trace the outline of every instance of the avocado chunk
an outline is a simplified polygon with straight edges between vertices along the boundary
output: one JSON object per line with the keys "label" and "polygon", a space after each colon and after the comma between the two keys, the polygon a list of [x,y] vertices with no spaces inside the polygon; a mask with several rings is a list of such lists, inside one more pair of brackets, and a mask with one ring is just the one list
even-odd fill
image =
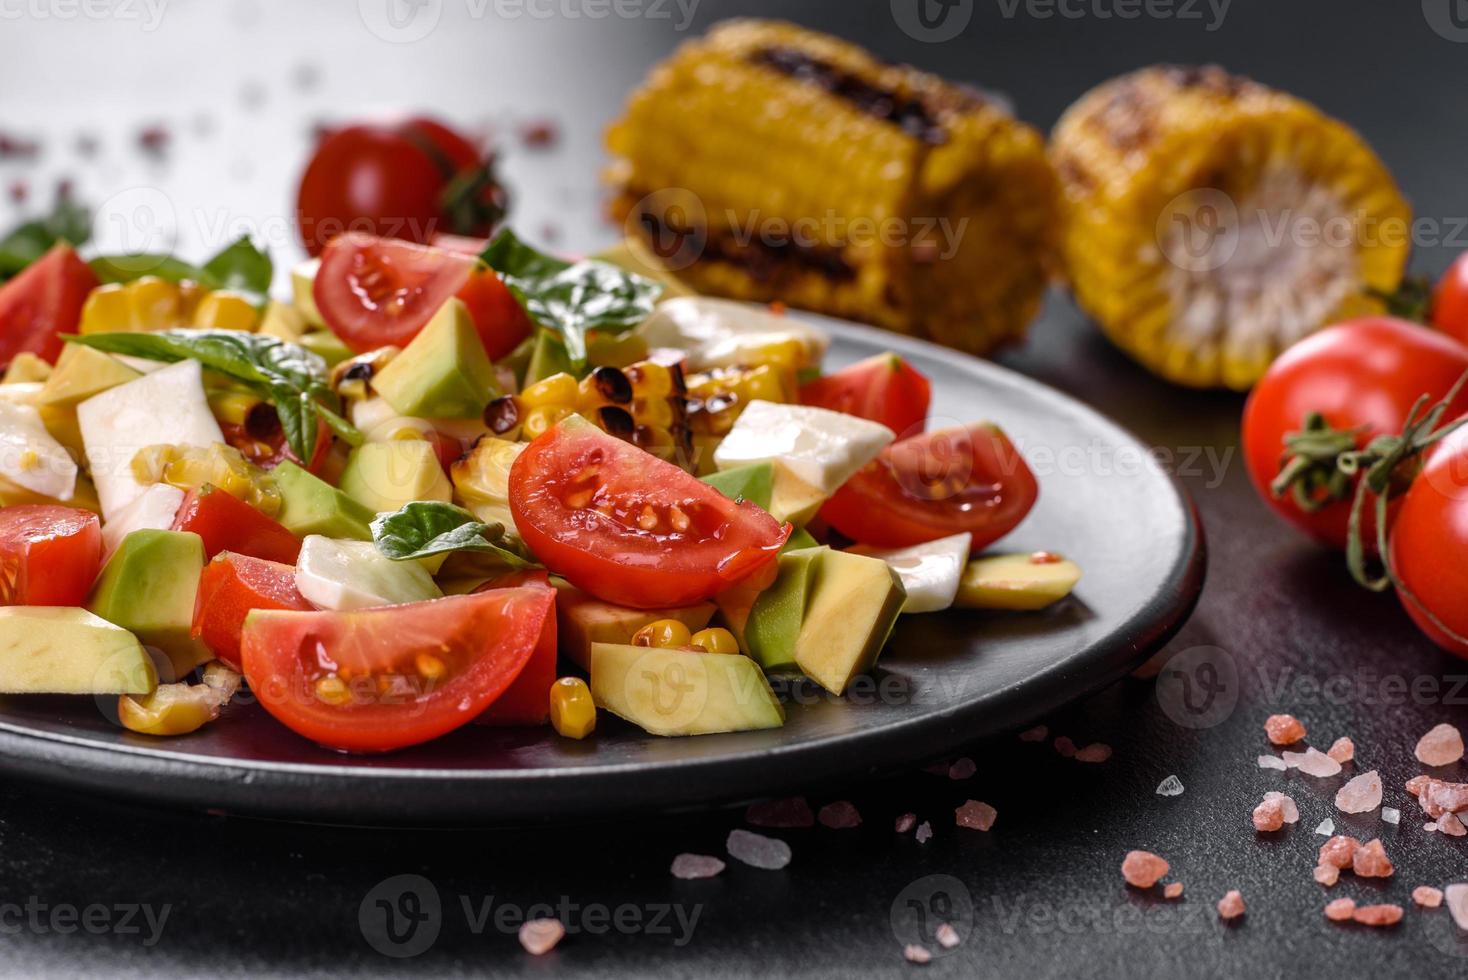
{"label": "avocado chunk", "polygon": [[1081,578],[1083,572],[1075,562],[1042,553],[1001,555],[979,558],[969,563],[963,572],[954,605],[961,608],[1030,611],[1043,609],[1067,597]]}
{"label": "avocado chunk", "polygon": [[162,649],[172,663],[172,675],[164,680],[176,681],[213,657],[206,647],[191,636],[197,586],[206,560],[202,539],[192,532],[146,529],[129,533],[103,568],[87,604],[89,610],[109,622],[132,632],[142,643]]}
{"label": "avocado chunk", "polygon": [[317,328],[325,328],[325,323],[314,300],[314,282],[320,266],[320,258],[313,258],[302,262],[292,268],[291,275],[292,297],[295,308],[308,325]]}
{"label": "avocado chunk", "polygon": [[774,468],[771,463],[765,462],[738,467],[709,474],[700,478],[702,482],[710,485],[731,499],[736,500],[743,498],[766,510],[770,508],[774,479]]}
{"label": "avocado chunk", "polygon": [[367,443],[352,451],[340,480],[340,490],[374,513],[393,512],[414,501],[451,501],[452,487],[433,446],[419,438]]}
{"label": "avocado chunk", "polygon": [[819,554],[812,591],[796,643],[795,660],[801,671],[826,689],[839,696],[853,677],[873,667],[907,598],[898,575],[881,559],[826,549]]}
{"label": "avocado chunk", "polygon": [[54,367],[48,362],[32,352],[23,351],[15,355],[0,377],[0,385],[43,383],[48,380]]}
{"label": "avocado chunk", "polygon": [[316,534],[331,538],[365,540],[371,540],[370,523],[375,516],[374,512],[294,463],[285,460],[271,472],[283,500],[276,520],[299,537]]}
{"label": "avocado chunk", "polygon": [[52,405],[60,407],[73,407],[99,393],[142,377],[140,373],[109,354],[71,342],[64,347],[55,367],[37,399],[37,405]]}
{"label": "avocado chunk", "polygon": [[821,547],[819,542],[804,528],[795,527],[781,550],[782,554],[792,551]]}
{"label": "avocado chunk", "polygon": [[590,685],[595,704],[657,736],[694,735],[781,727],[784,721],[784,710],[758,666],[743,654],[720,654],[616,644],[596,643],[591,646]]}
{"label": "avocado chunk", "polygon": [[779,555],[778,575],[774,584],[758,595],[742,629],[749,655],[768,672],[797,670],[796,649],[806,611],[822,556],[829,549],[818,548],[790,551]]}
{"label": "avocado chunk", "polygon": [[801,528],[814,517],[829,495],[819,488],[805,482],[784,466],[775,466],[770,501],[766,508],[775,519],[782,523],[789,522]]}
{"label": "avocado chunk", "polygon": [[594,643],[631,644],[634,635],[645,626],[660,619],[673,619],[683,623],[694,633],[706,627],[714,614],[716,608],[708,602],[689,607],[658,610],[634,610],[602,601],[558,579],[555,583],[557,590],[556,605],[559,649],[563,655],[585,669],[589,669],[591,648]]}
{"label": "avocado chunk", "polygon": [[341,341],[335,334],[325,330],[316,330],[305,333],[295,342],[300,346],[320,356],[330,368],[338,364],[354,356],[354,352]]}
{"label": "avocado chunk", "polygon": [[495,374],[468,308],[461,300],[451,297],[434,315],[408,345],[373,378],[372,386],[400,415],[433,418],[479,418],[490,400],[500,395]]}
{"label": "avocado chunk", "polygon": [[15,694],[88,694],[97,695],[150,694],[157,686],[156,670],[147,652],[132,633],[82,608],[12,606],[0,608],[0,692]]}
{"label": "avocado chunk", "polygon": [[298,343],[309,326],[305,318],[294,306],[272,300],[267,303],[260,327],[256,332],[266,336],[271,336],[290,343]]}
{"label": "avocado chunk", "polygon": [[549,330],[541,329],[536,332],[522,387],[526,387],[539,381],[559,373],[574,373],[574,366],[563,343]]}

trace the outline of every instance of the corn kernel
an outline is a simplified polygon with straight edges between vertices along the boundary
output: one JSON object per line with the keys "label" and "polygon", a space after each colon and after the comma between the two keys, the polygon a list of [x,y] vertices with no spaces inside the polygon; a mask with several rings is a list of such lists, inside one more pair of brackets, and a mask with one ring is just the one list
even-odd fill
{"label": "corn kernel", "polygon": [[528,386],[517,396],[525,409],[532,409],[546,407],[562,407],[569,408],[577,404],[580,392],[575,377],[563,372],[551,376]]}
{"label": "corn kernel", "polygon": [[574,677],[563,677],[554,682],[549,693],[551,723],[556,732],[563,736],[580,740],[593,732],[596,722],[596,709],[589,687],[582,679]]}
{"label": "corn kernel", "polygon": [[131,313],[131,329],[135,331],[156,331],[178,327],[182,322],[179,286],[154,276],[144,276],[128,284],[125,289]]}
{"label": "corn kernel", "polygon": [[178,283],[179,299],[179,310],[180,322],[184,324],[191,324],[195,322],[195,314],[201,301],[208,292],[203,286],[196,282],[184,280]]}
{"label": "corn kernel", "polygon": [[255,305],[242,294],[228,290],[216,290],[207,293],[200,299],[190,321],[197,328],[237,330],[249,332],[255,330],[259,323],[259,316]]}
{"label": "corn kernel", "polygon": [[702,630],[692,635],[690,645],[695,648],[711,654],[736,654],[740,652],[737,641],[729,630],[715,627]]}
{"label": "corn kernel", "polygon": [[521,440],[530,441],[537,438],[557,423],[571,414],[571,409],[563,407],[543,407],[530,410],[526,415],[521,430]]}
{"label": "corn kernel", "polygon": [[186,491],[197,489],[208,484],[252,505],[268,516],[275,516],[282,502],[279,490],[270,476],[246,460],[238,448],[216,442],[208,448],[168,445],[149,446],[138,451],[131,462],[132,475],[142,484],[165,483]]}
{"label": "corn kernel", "polygon": [[19,466],[22,471],[29,471],[35,469],[40,463],[40,457],[34,450],[26,449],[21,454],[19,460]]}
{"label": "corn kernel", "polygon": [[641,399],[665,398],[673,394],[673,379],[672,372],[666,365],[649,361],[645,361],[629,366],[625,371],[636,396]]}
{"label": "corn kernel", "polygon": [[682,621],[671,619],[662,619],[653,622],[638,630],[632,639],[633,646],[676,649],[685,648],[690,645],[692,638],[689,628]]}
{"label": "corn kernel", "polygon": [[79,323],[79,333],[86,334],[134,330],[131,308],[128,295],[123,284],[112,283],[97,287],[88,294],[84,303]]}
{"label": "corn kernel", "polygon": [[162,736],[176,736],[194,732],[218,716],[220,701],[215,691],[207,685],[192,685],[181,683],[160,685],[150,695],[125,695],[120,697],[117,705],[119,720],[126,729],[143,734]]}
{"label": "corn kernel", "polygon": [[674,412],[669,400],[665,397],[656,399],[646,399],[640,398],[635,401],[633,414],[634,420],[638,423],[654,427],[667,428],[671,427],[674,421]]}

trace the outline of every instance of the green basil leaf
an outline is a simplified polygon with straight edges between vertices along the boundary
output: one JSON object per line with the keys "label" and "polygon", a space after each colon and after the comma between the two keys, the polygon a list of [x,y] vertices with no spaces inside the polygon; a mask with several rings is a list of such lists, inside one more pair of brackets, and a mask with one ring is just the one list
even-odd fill
{"label": "green basil leaf", "polygon": [[207,262],[202,270],[211,288],[229,289],[248,294],[262,301],[268,293],[273,275],[273,264],[268,254],[258,249],[248,236],[243,236]]}
{"label": "green basil leaf", "polygon": [[538,567],[494,543],[504,532],[502,525],[481,523],[468,511],[444,502],[421,501],[408,504],[396,512],[378,515],[371,523],[373,539],[379,551],[391,560],[405,561],[458,551],[488,552],[511,568],[520,569]]}
{"label": "green basil leaf", "polygon": [[64,241],[75,247],[83,246],[91,237],[91,215],[87,209],[70,201],[60,200],[50,216],[22,224],[0,239],[0,277],[14,276],[59,242]]}
{"label": "green basil leaf", "polygon": [[594,330],[618,335],[634,328],[649,316],[664,288],[661,284],[602,261],[586,260],[572,264],[544,254],[527,245],[507,229],[499,233],[481,255],[481,259],[496,271],[535,323],[558,334],[577,374],[586,366],[587,333]]}
{"label": "green basil leaf", "polygon": [[100,256],[91,259],[89,264],[101,283],[126,283],[145,276],[156,276],[172,283],[188,281],[203,282],[206,274],[198,267],[167,254],[145,253],[132,253],[122,255]]}

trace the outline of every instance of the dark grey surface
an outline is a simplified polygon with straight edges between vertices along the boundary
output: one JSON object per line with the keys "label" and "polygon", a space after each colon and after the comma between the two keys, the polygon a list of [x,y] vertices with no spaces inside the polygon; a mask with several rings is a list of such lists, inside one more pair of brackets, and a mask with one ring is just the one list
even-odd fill
{"label": "dark grey surface", "polygon": [[[956,953],[925,968],[934,977],[1162,976],[1365,977],[1462,974],[1468,951],[1448,942],[1443,913],[1416,913],[1389,933],[1329,926],[1319,912],[1329,896],[1407,902],[1413,885],[1468,879],[1468,841],[1422,834],[1420,816],[1401,791],[1416,736],[1440,720],[1468,726],[1462,663],[1423,642],[1391,599],[1360,595],[1333,561],[1275,522],[1254,496],[1235,454],[1239,398],[1179,391],[1147,377],[1100,341],[1063,299],[1053,301],[1026,349],[1004,361],[1078,395],[1181,461],[1196,446],[1229,461],[1217,483],[1205,457],[1184,479],[1200,505],[1211,546],[1209,581],[1200,609],[1171,648],[1222,647],[1242,676],[1238,705],[1214,728],[1182,728],[1158,706],[1153,681],[1124,681],[1050,721],[1053,732],[1114,745],[1111,762],[1088,768],[1059,759],[1049,748],[999,738],[970,748],[981,771],[961,787],[926,774],[849,787],[867,822],[858,831],[778,831],[796,850],[791,868],[774,874],[736,866],[709,883],[672,882],[666,864],[680,850],[717,853],[740,814],[582,826],[578,829],[372,832],[192,817],[8,784],[0,789],[0,902],[169,904],[174,907],[160,943],[146,950],[137,935],[67,936],[7,929],[0,971],[16,974],[511,974],[523,975],[840,976],[910,972],[888,918],[906,890],[932,892],[931,875],[956,876],[973,896],[975,932]],[[1219,31],[1179,20],[1005,19],[985,3],[964,35],[949,44],[921,45],[893,31],[885,3],[702,4],[699,18],[761,6],[860,38],[886,53],[1011,92],[1025,117],[1045,127],[1084,86],[1147,61],[1214,60],[1299,92],[1361,128],[1392,166],[1420,213],[1450,224],[1465,213],[1461,162],[1468,154],[1459,96],[1468,73],[1468,47],[1433,34],[1416,3],[1234,2]],[[1395,829],[1336,815],[1337,824],[1382,837],[1399,871],[1388,883],[1345,881],[1327,894],[1308,877],[1335,785],[1257,770],[1263,717],[1279,710],[1296,712],[1325,745],[1340,733],[1355,738],[1362,769],[1379,767],[1404,821]],[[701,910],[691,943],[646,930],[573,935],[548,960],[530,961],[506,932],[472,932],[458,897],[514,903],[680,904]],[[432,880],[446,910],[437,944],[415,960],[392,960],[373,951],[359,930],[358,907],[378,881],[407,872]],[[1116,870],[1132,846],[1166,854],[1188,892],[1179,906],[1128,894]],[[673,36],[609,26],[591,62],[622,83],[632,54],[662,50]],[[1299,827],[1269,840],[1255,836],[1247,816],[1265,790],[1292,792],[1304,813]],[[968,796],[996,805],[1000,821],[989,835],[955,830],[950,811]],[[925,846],[890,834],[892,815],[908,809],[934,821],[935,838]],[[1228,888],[1242,889],[1251,911],[1237,928],[1218,927],[1211,905]],[[1454,250],[1425,238],[1417,265],[1435,273]],[[1187,786],[1184,796],[1164,800],[1153,789],[1169,773]],[[1436,693],[1413,696],[1410,684],[1437,684]]]}

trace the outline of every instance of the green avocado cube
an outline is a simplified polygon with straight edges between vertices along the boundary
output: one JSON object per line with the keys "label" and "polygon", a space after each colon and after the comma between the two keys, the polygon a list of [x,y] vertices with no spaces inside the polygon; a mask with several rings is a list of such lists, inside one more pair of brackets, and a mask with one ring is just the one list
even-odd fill
{"label": "green avocado cube", "polygon": [[495,374],[467,306],[457,298],[450,298],[402,351],[373,378],[372,387],[401,415],[424,418],[479,418],[490,401],[500,394]]}
{"label": "green avocado cube", "polygon": [[733,500],[744,498],[765,510],[769,510],[774,484],[774,464],[763,462],[734,468],[709,474],[700,479]]}
{"label": "green avocado cube", "polygon": [[102,570],[86,606],[94,615],[133,633],[142,643],[162,649],[172,663],[172,676],[163,680],[177,681],[213,656],[191,633],[198,582],[206,561],[202,538],[191,532],[145,529],[128,534]]}
{"label": "green avocado cube", "polygon": [[275,519],[299,538],[314,534],[336,539],[371,540],[370,524],[376,513],[289,460],[278,465],[272,473],[282,498],[281,508]]}

